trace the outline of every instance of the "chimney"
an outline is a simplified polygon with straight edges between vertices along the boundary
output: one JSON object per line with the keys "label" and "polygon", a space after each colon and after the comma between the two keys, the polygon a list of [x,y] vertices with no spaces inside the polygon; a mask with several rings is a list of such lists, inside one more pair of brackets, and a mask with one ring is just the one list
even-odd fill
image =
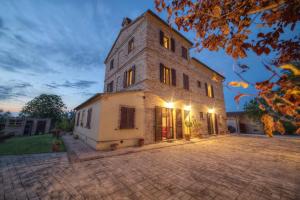
{"label": "chimney", "polygon": [[122,26],[123,28],[130,24],[132,20],[130,18],[126,17],[123,19]]}

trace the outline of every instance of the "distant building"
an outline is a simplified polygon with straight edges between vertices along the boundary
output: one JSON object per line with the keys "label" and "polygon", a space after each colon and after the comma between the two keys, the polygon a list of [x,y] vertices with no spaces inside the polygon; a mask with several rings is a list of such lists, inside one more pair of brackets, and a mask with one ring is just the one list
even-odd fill
{"label": "distant building", "polygon": [[228,130],[232,133],[236,133],[255,134],[264,134],[264,131],[262,123],[260,121],[256,121],[248,117],[246,113],[244,112],[227,112],[227,120]]}
{"label": "distant building", "polygon": [[27,118],[11,117],[7,119],[5,120],[7,121],[2,122],[0,126],[2,131],[1,131],[4,135],[8,134],[12,134],[16,136],[31,135],[33,135],[43,133],[49,133],[51,124],[51,119],[47,118]]}

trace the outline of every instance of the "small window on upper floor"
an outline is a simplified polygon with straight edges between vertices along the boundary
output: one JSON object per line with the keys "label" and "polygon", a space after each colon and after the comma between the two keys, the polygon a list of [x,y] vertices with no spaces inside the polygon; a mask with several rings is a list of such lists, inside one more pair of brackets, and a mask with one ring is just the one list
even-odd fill
{"label": "small window on upper floor", "polygon": [[199,81],[197,81],[197,84],[198,88],[201,88],[201,82]]}
{"label": "small window on upper floor", "polygon": [[170,42],[168,37],[166,36],[164,36],[163,39],[163,47],[167,48],[168,50],[170,45],[169,42],[170,44]]}
{"label": "small window on upper floor", "polygon": [[128,43],[128,55],[134,48],[134,38],[132,38]]}
{"label": "small window on upper floor", "polygon": [[128,87],[134,84],[135,82],[135,66],[134,66],[128,70],[124,72],[123,85],[124,88]]}
{"label": "small window on upper floor", "polygon": [[183,74],[183,88],[187,90],[189,90],[189,76],[185,74]]}
{"label": "small window on upper floor", "polygon": [[213,86],[210,84],[205,83],[206,96],[211,97],[209,98],[214,98],[214,93]]}
{"label": "small window on upper floor", "polygon": [[111,71],[114,67],[114,60],[113,58],[110,62],[110,69]]}
{"label": "small window on upper floor", "polygon": [[160,64],[160,80],[163,84],[164,83],[168,85],[171,85],[176,86],[176,71],[175,69],[171,69],[167,67],[162,64]]}
{"label": "small window on upper floor", "polygon": [[186,59],[188,58],[188,54],[187,56],[188,53],[187,50],[188,49],[182,46],[182,57]]}

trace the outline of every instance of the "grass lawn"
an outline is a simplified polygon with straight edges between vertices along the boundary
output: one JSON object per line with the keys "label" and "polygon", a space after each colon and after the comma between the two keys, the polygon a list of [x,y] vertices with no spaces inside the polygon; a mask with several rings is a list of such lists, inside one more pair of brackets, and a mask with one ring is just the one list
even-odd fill
{"label": "grass lawn", "polygon": [[[41,153],[45,153],[52,152],[52,144],[54,140],[54,139],[51,134],[47,134],[43,135],[29,136],[18,137],[14,137],[7,139],[3,142],[0,142],[0,155],[14,154],[15,155],[24,154]],[[65,148],[63,143],[60,139],[62,145],[60,147],[60,151],[65,151]]]}

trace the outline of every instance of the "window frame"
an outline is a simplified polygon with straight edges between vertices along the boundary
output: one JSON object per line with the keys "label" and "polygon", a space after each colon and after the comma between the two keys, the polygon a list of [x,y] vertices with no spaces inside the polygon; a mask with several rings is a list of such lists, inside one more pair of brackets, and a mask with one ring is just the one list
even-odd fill
{"label": "window frame", "polygon": [[87,112],[88,113],[87,116],[86,126],[85,127],[89,129],[91,129],[91,125],[92,115],[92,108],[89,108]]}
{"label": "window frame", "polygon": [[128,54],[129,54],[133,51],[134,47],[134,37],[130,39],[128,43]]}
{"label": "window frame", "polygon": [[181,47],[182,57],[187,60],[188,58],[188,51],[186,47],[183,46]]}
{"label": "window frame", "polygon": [[163,41],[163,45],[162,46],[167,49],[170,49],[170,38],[165,35],[164,35],[162,39]]}
{"label": "window frame", "polygon": [[183,89],[188,90],[190,90],[189,83],[189,76],[187,74],[183,73]]}
{"label": "window frame", "polygon": [[106,92],[110,93],[113,92],[114,82],[113,80],[107,84],[106,88]]}
{"label": "window frame", "polygon": [[110,70],[114,69],[114,59],[111,59],[110,64]]}
{"label": "window frame", "polygon": [[[120,106],[119,117],[119,129],[135,129],[135,124],[136,112],[136,108],[131,106],[122,105]],[[125,116],[127,117],[124,119],[121,118]],[[125,113],[121,113],[125,111],[127,112]],[[123,125],[124,120],[125,122]],[[132,117],[131,115],[132,113]]]}

